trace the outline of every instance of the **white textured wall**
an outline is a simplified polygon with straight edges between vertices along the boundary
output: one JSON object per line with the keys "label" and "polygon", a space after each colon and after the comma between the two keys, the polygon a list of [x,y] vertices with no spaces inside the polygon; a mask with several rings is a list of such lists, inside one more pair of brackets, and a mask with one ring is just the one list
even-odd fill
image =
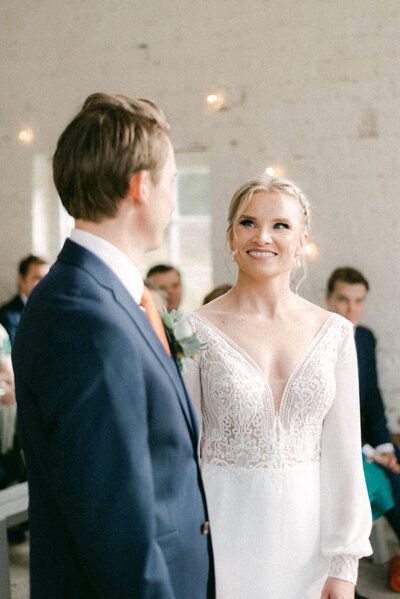
{"label": "white textured wall", "polygon": [[[372,283],[364,322],[373,328],[379,338],[379,364],[381,383],[393,430],[400,430],[397,419],[400,415],[400,322],[398,311],[400,292],[399,262],[400,116],[400,0],[354,0],[350,2],[322,0],[227,0],[223,2],[188,0],[150,0],[144,3],[132,0],[2,0],[0,7],[0,149],[1,212],[0,259],[0,299],[5,299],[14,287],[15,266],[19,257],[38,245],[31,233],[31,215],[35,181],[47,178],[33,167],[52,155],[58,134],[87,95],[94,91],[117,92],[133,96],[152,97],[163,107],[171,123],[173,139],[178,155],[197,154],[201,163],[207,155],[211,168],[214,227],[215,283],[228,279],[222,254],[227,205],[235,187],[273,163],[283,166],[285,174],[299,184],[309,196],[314,208],[313,240],[321,247],[320,259],[312,263],[303,293],[312,300],[322,304],[325,279],[334,267],[348,263],[361,269]],[[52,187],[43,190],[42,206],[48,206],[43,230],[48,238],[41,243],[54,259],[58,246],[56,210],[51,207]],[[214,114],[206,110],[204,96],[216,87],[225,90],[227,109]],[[23,146],[15,136],[22,125],[31,125],[36,137],[31,146]]]}

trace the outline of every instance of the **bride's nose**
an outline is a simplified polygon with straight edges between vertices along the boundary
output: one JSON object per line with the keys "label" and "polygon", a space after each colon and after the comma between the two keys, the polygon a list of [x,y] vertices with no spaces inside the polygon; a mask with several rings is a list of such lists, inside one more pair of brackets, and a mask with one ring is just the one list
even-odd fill
{"label": "bride's nose", "polygon": [[256,241],[261,245],[267,244],[272,242],[271,234],[269,228],[265,227],[261,227],[257,229],[256,236]]}

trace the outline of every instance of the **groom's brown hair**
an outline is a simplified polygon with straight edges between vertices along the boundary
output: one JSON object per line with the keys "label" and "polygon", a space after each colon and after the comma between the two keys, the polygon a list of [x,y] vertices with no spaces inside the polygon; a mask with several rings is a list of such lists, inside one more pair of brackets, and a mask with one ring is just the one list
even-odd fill
{"label": "groom's brown hair", "polygon": [[63,205],[72,217],[90,221],[99,222],[105,217],[114,217],[120,201],[128,194],[130,177],[141,170],[148,170],[154,183],[158,182],[158,176],[168,156],[169,125],[161,109],[152,100],[140,99],[130,99],[124,96],[97,93],[89,96],[80,111],[66,128],[59,138],[53,161],[54,181]]}

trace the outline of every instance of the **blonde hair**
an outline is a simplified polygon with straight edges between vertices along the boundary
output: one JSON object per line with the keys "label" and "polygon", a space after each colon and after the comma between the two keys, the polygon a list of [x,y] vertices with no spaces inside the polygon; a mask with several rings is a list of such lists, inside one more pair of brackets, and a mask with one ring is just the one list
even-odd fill
{"label": "blonde hair", "polygon": [[[286,196],[294,198],[299,204],[304,220],[304,226],[303,233],[308,235],[311,223],[310,204],[307,198],[300,188],[290,181],[283,178],[270,178],[265,175],[261,175],[241,185],[233,195],[229,208],[228,215],[227,242],[228,246],[235,233],[235,229],[241,216],[251,201],[255,193],[260,192],[275,192],[282,196]],[[305,247],[299,260],[304,272],[303,276],[297,284],[296,290],[306,276]]]}

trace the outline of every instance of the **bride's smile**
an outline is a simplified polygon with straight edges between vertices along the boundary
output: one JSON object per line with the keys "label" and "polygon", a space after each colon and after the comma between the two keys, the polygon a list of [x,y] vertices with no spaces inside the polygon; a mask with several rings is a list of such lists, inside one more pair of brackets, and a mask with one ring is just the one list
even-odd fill
{"label": "bride's smile", "polygon": [[304,222],[298,202],[294,199],[276,192],[259,191],[253,195],[252,199],[238,219],[231,240],[231,248],[240,271],[250,274],[259,273],[261,268],[264,275],[269,274],[290,273],[296,257],[302,253],[307,237],[304,231]]}
{"label": "bride's smile", "polygon": [[276,254],[278,253],[265,250],[249,250],[247,253],[251,256],[257,259],[261,259],[265,258],[274,257],[278,255]]}

